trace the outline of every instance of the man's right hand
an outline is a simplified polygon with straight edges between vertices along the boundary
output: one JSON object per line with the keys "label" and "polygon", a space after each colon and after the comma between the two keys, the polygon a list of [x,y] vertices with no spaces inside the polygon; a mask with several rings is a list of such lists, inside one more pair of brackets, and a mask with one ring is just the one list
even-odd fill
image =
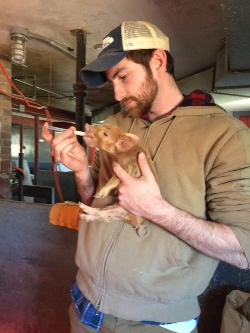
{"label": "man's right hand", "polygon": [[85,150],[82,145],[78,142],[77,137],[74,133],[75,127],[73,126],[66,130],[60,134],[55,138],[53,136],[48,129],[48,124],[46,121],[42,130],[42,137],[50,144],[51,148],[51,153],[54,157],[56,162],[60,162],[70,169],[75,172],[80,172],[88,167],[88,161],[87,156]]}

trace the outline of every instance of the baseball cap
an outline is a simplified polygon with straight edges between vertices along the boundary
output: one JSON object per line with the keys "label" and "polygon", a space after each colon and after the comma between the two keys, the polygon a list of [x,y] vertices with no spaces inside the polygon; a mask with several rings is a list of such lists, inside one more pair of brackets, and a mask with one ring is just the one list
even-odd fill
{"label": "baseball cap", "polygon": [[125,21],[104,37],[102,43],[102,49],[97,58],[93,62],[81,69],[80,74],[81,79],[90,87],[98,87],[104,84],[107,80],[106,76],[104,72],[118,63],[132,50],[149,49],[162,49],[168,51],[170,50],[169,43],[169,39],[161,30],[151,23],[143,21]]}

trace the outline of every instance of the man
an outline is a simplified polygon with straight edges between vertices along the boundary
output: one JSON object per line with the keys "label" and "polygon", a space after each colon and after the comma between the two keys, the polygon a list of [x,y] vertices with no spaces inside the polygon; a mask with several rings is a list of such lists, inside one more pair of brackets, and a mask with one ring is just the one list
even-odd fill
{"label": "man", "polygon": [[149,237],[139,237],[130,225],[122,222],[102,223],[80,221],[76,260],[79,270],[71,291],[74,302],[70,309],[72,333],[88,332],[99,328],[102,333],[115,332],[175,332],[184,333],[197,332],[196,326],[200,311],[197,298],[206,288],[220,260],[244,269],[249,268],[250,250],[249,243],[250,231],[250,133],[247,127],[235,118],[227,116],[223,110],[212,103],[210,96],[197,91],[185,97],[180,93],[173,76],[173,60],[169,52],[168,38],[156,27],[148,22],[124,22],[108,34],[103,40],[103,48],[97,59],[81,70],[81,77],[88,86],[97,87],[108,81],[112,83],[116,100],[120,101],[126,110],[106,119],[106,123],[118,125],[126,131],[138,135],[141,143],[152,157],[159,179],[158,186],[142,153],[138,159],[143,176],[136,179],[131,177],[115,162],[111,167],[109,158],[105,152],[98,151],[93,165],[89,168],[85,151],[78,143],[72,127],[53,139],[44,124],[43,136],[51,145],[55,159],[74,171],[78,189],[84,203],[96,207],[104,207],[109,204],[109,198],[92,200],[94,193],[106,183],[114,171],[121,180],[118,195],[120,205],[134,214],[148,218]]}

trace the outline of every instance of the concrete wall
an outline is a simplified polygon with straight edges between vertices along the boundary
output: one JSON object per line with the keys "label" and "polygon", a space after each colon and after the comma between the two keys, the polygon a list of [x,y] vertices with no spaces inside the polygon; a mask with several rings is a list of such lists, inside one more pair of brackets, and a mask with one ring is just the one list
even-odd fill
{"label": "concrete wall", "polygon": [[[49,224],[49,212],[52,205],[0,200],[0,240],[0,332],[17,333],[69,333],[70,329],[68,314],[68,308],[71,301],[69,290],[70,286],[74,279],[77,271],[74,260],[77,238],[77,231]],[[220,263],[206,291],[200,296],[201,316],[198,327],[200,333],[220,333],[221,318],[226,296],[234,289],[250,292],[250,275],[249,270],[241,270],[224,263]]]}
{"label": "concrete wall", "polygon": [[10,201],[0,200],[0,209],[1,213],[0,222],[0,316],[0,332],[17,333],[70,333],[68,314],[68,310],[71,300],[69,289],[75,277],[77,269],[74,262],[77,235],[77,231],[49,224],[49,213],[51,206],[46,204],[38,204]]}

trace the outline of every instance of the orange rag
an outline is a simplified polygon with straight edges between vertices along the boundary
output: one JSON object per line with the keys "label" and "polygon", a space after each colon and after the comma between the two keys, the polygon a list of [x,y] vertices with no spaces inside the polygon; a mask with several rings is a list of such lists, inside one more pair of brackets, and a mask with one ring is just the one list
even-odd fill
{"label": "orange rag", "polygon": [[63,203],[57,203],[53,205],[50,211],[49,217],[50,219],[50,223],[56,225],[65,227],[78,230],[79,228],[79,221],[80,219],[79,214],[81,210],[81,209],[77,203],[71,202],[67,202]]}

